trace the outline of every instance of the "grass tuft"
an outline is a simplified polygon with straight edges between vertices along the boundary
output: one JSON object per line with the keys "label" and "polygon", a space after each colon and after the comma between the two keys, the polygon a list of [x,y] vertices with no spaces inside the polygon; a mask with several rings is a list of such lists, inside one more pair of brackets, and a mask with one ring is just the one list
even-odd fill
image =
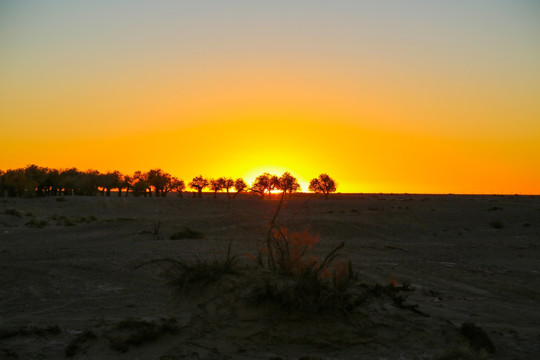
{"label": "grass tuft", "polygon": [[48,220],[40,219],[42,220],[33,218],[30,221],[25,224],[28,227],[43,228],[48,225]]}
{"label": "grass tuft", "polygon": [[6,208],[5,211],[6,214],[9,215],[13,216],[20,217],[22,216],[20,212],[17,209],[13,208]]}
{"label": "grass tuft", "polygon": [[108,335],[111,349],[121,352],[127,352],[130,346],[135,345],[135,346],[151,342],[168,333],[173,334],[177,333],[179,329],[176,323],[176,319],[172,318],[170,319],[161,319],[159,323],[153,321],[149,321],[136,319],[130,319],[124,320],[115,325],[111,331],[115,334]]}
{"label": "grass tuft", "polygon": [[178,260],[169,258],[153,260],[141,264],[136,268],[150,264],[157,263],[167,264],[163,274],[167,280],[167,284],[172,287],[174,292],[179,295],[187,294],[195,289],[200,290],[211,284],[216,282],[224,276],[230,274],[237,274],[239,269],[238,259],[236,255],[231,255],[231,243],[229,243],[226,257],[221,259],[203,259],[197,258],[193,261]]}
{"label": "grass tuft", "polygon": [[190,239],[200,239],[205,237],[202,233],[192,229],[186,226],[182,230],[172,234],[170,237],[171,240]]}

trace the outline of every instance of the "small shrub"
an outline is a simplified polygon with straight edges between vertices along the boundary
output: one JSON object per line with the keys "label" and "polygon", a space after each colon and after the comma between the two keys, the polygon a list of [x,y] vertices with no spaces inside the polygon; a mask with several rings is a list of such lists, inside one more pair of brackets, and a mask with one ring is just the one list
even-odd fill
{"label": "small shrub", "polygon": [[176,324],[176,319],[172,318],[170,319],[161,319],[159,323],[151,321],[132,319],[123,320],[114,326],[112,330],[117,334],[113,335],[109,335],[110,347],[114,350],[121,352],[126,352],[129,348],[130,345],[139,345],[153,341],[167,333],[173,334],[178,331],[178,327]]}
{"label": "small shrub", "polygon": [[462,324],[461,332],[464,336],[469,342],[470,346],[477,351],[484,350],[492,354],[495,353],[495,347],[493,343],[489,337],[483,329],[477,326],[473,323],[466,322]]}
{"label": "small shrub", "polygon": [[60,221],[56,224],[60,225],[67,226],[75,226],[76,224],[73,220],[67,217],[63,216],[62,215],[59,219]]}
{"label": "small shrub", "polygon": [[194,289],[201,289],[210,284],[214,283],[223,277],[224,275],[237,273],[238,267],[236,256],[231,256],[228,254],[227,258],[221,260],[217,259],[205,260],[197,259],[193,262],[175,261],[171,262],[171,266],[163,273],[168,280],[168,285],[172,287],[178,295],[188,293]]}
{"label": "small shrub", "polygon": [[86,330],[80,334],[73,339],[67,346],[65,350],[65,356],[68,357],[72,357],[76,355],[79,351],[81,348],[82,344],[83,344],[89,340],[94,339],[98,338],[97,337],[91,330]]}
{"label": "small shrub", "polygon": [[435,360],[489,360],[491,359],[489,355],[486,350],[479,351],[473,350],[470,346],[466,345],[462,345],[445,351],[442,355],[435,357]]}
{"label": "small shrub", "polygon": [[504,223],[501,221],[492,221],[490,224],[491,227],[495,229],[500,229],[504,228]]}
{"label": "small shrub", "polygon": [[28,227],[42,228],[46,226],[48,224],[48,220],[41,220],[33,218],[28,222],[25,225]]}
{"label": "small shrub", "polygon": [[6,214],[8,215],[17,216],[15,217],[20,217],[22,216],[20,212],[17,209],[13,208],[6,208],[5,211]]}
{"label": "small shrub", "polygon": [[237,256],[231,254],[231,244],[229,244],[226,257],[222,259],[203,259],[197,258],[193,261],[186,261],[167,258],[154,260],[140,264],[137,268],[150,264],[157,263],[163,263],[168,265],[163,274],[167,280],[167,284],[172,287],[175,292],[179,295],[187,293],[194,289],[200,289],[221,279],[224,275],[231,274],[237,274],[239,268]]}
{"label": "small shrub", "polygon": [[202,233],[192,229],[186,226],[182,230],[172,234],[170,237],[171,240],[190,239],[200,239],[205,237]]}
{"label": "small shrub", "polygon": [[490,208],[489,207],[488,211],[498,211],[503,210],[503,208],[496,206],[494,206]]}

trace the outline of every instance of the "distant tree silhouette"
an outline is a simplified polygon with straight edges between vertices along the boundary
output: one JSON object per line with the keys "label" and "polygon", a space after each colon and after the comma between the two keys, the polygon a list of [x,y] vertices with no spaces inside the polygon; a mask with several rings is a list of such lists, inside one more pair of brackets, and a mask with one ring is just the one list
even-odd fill
{"label": "distant tree silhouette", "polygon": [[201,175],[198,176],[193,178],[191,182],[189,183],[189,187],[197,190],[197,196],[202,199],[202,190],[208,186],[210,182]]}
{"label": "distant tree silhouette", "polygon": [[266,193],[270,195],[272,190],[279,188],[279,178],[275,175],[265,172],[257,177],[252,185],[250,189],[253,192],[257,194],[263,199]]}
{"label": "distant tree silhouette", "polygon": [[167,188],[171,180],[171,175],[167,173],[160,169],[153,169],[149,171],[146,176],[148,183],[154,190],[155,196],[157,197],[161,196],[162,197],[166,196]]}
{"label": "distant tree silhouette", "polygon": [[327,174],[323,173],[324,174],[320,174],[318,178],[315,178],[310,181],[309,190],[316,193],[321,193],[325,194],[325,198],[328,198],[329,194],[336,191],[337,185],[335,181]]}
{"label": "distant tree silhouette", "polygon": [[175,177],[172,177],[171,179],[170,186],[172,191],[176,191],[178,197],[182,197],[183,195],[183,191],[184,191],[186,187],[184,181]]}
{"label": "distant tree silhouette", "polygon": [[301,189],[300,185],[295,177],[290,174],[289,172],[286,172],[282,174],[283,175],[279,178],[278,187],[278,188],[284,192],[284,193],[288,192],[290,194],[289,195]]}
{"label": "distant tree silhouette", "polygon": [[244,180],[243,178],[239,178],[234,181],[234,187],[236,191],[236,192],[233,197],[234,198],[241,192],[245,190],[248,186]]}
{"label": "distant tree silhouette", "polygon": [[19,197],[23,196],[24,193],[28,186],[27,181],[28,180],[24,171],[24,169],[10,169],[5,172],[4,176],[4,185],[7,191],[9,196]]}
{"label": "distant tree silhouette", "polygon": [[129,175],[123,175],[121,185],[123,189],[126,189],[125,193],[125,197],[127,197],[130,191],[132,191],[132,189],[133,177]]}
{"label": "distant tree silhouette", "polygon": [[223,189],[225,189],[226,190],[228,199],[230,199],[230,190],[233,186],[234,188],[235,181],[231,178],[222,178],[223,180]]}
{"label": "distant tree silhouette", "polygon": [[101,193],[103,196],[106,192],[106,196],[110,196],[111,189],[116,188],[118,189],[121,185],[121,174],[117,171],[109,172],[105,174],[96,174],[98,178],[98,184],[101,189]]}
{"label": "distant tree silhouette", "polygon": [[214,193],[213,197],[216,198],[217,196],[217,192],[222,190],[224,187],[224,183],[225,179],[221,177],[222,178],[212,179],[210,180],[209,185],[210,189],[215,192]]}
{"label": "distant tree silhouette", "polygon": [[5,195],[4,175],[5,173],[4,171],[0,169],[0,197],[4,197]]}
{"label": "distant tree silhouette", "polygon": [[[52,169],[32,164],[22,168],[4,170],[0,169],[0,196],[33,197],[67,195],[78,195],[93,196],[100,194],[110,196],[111,190],[117,189],[120,197],[125,188],[125,197],[131,192],[135,196],[158,196],[165,197],[168,192],[175,191],[180,198],[187,185],[183,181],[158,168],[152,169],[147,172],[136,171],[133,175],[125,175],[118,171],[111,171],[104,173],[94,170],[79,171],[76,167],[64,169]],[[194,197],[202,197],[202,192],[206,187],[210,186],[216,198],[218,191],[226,190],[229,200],[231,196],[230,191],[233,187],[236,191],[233,198],[247,189],[263,198],[274,190],[278,189],[285,193],[291,194],[301,189],[297,179],[288,172],[283,173],[280,177],[266,172],[257,177],[250,188],[242,178],[235,179],[222,177],[209,181],[201,175],[194,177],[188,186],[196,191]],[[331,193],[336,191],[336,182],[326,174],[320,174],[318,178],[312,179],[309,186],[310,191],[323,194],[327,197]]]}
{"label": "distant tree silhouette", "polygon": [[131,179],[131,184],[130,186],[132,190],[134,196],[138,196],[142,195],[147,196],[147,191],[149,191],[149,186],[148,180],[147,173],[143,173],[140,171],[136,171]]}

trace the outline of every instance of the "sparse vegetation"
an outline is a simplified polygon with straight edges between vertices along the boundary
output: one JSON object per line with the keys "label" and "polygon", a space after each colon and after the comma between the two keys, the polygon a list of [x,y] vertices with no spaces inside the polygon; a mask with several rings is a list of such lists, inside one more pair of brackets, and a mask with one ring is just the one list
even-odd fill
{"label": "sparse vegetation", "polygon": [[484,350],[478,351],[475,350],[468,345],[460,345],[462,346],[455,347],[445,351],[444,353],[438,356],[433,360],[490,360],[491,358],[488,353],[488,352]]}
{"label": "sparse vegetation", "polygon": [[173,233],[170,237],[171,240],[192,239],[199,239],[204,238],[204,235],[200,232],[192,229],[186,226],[180,231]]}
{"label": "sparse vegetation", "polygon": [[70,341],[65,350],[65,356],[67,357],[71,357],[75,356],[78,352],[80,352],[83,345],[85,343],[90,340],[95,339],[98,337],[90,330],[85,330],[80,334]]}
{"label": "sparse vegetation", "polygon": [[49,220],[32,218],[30,221],[25,224],[28,227],[43,228],[48,225],[48,221]]}
{"label": "sparse vegetation", "polygon": [[491,227],[495,229],[500,229],[504,228],[504,223],[502,221],[498,220],[499,221],[492,221],[490,224]]}
{"label": "sparse vegetation", "polygon": [[22,217],[22,215],[17,209],[13,208],[6,208],[5,211],[6,214],[9,215],[18,217]]}
{"label": "sparse vegetation", "polygon": [[208,285],[213,283],[220,279],[225,275],[238,273],[239,267],[237,256],[231,254],[231,242],[228,247],[226,258],[205,259],[197,258],[192,261],[180,260],[168,258],[164,259],[158,259],[141,264],[137,268],[150,264],[159,263],[167,265],[163,274],[167,281],[168,285],[171,286],[176,294],[183,294],[188,293],[195,289],[201,289]]}
{"label": "sparse vegetation", "polygon": [[129,319],[121,321],[115,325],[107,336],[108,337],[111,349],[121,352],[127,352],[130,346],[136,346],[151,342],[166,334],[175,334],[179,329],[174,318],[168,319],[161,319],[159,323],[153,321],[149,321],[136,319]]}

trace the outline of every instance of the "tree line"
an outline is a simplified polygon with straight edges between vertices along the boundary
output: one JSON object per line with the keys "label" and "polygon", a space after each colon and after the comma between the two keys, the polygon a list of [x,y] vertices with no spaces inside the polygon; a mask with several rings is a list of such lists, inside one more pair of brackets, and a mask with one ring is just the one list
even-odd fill
{"label": "tree line", "polygon": [[[62,169],[54,169],[32,165],[23,168],[11,169],[4,171],[0,170],[0,196],[25,197],[36,197],[68,195],[103,196],[111,196],[111,191],[116,191],[118,196],[126,196],[130,193],[136,196],[147,196],[164,197],[173,192],[181,197],[186,189],[186,185],[184,181],[160,169],[152,169],[146,172],[137,171],[131,175],[125,175],[118,171],[112,171],[104,173],[94,170],[81,171],[76,168]],[[203,190],[208,189],[217,197],[217,193],[225,191],[229,198],[234,197],[243,192],[255,194],[262,198],[269,195],[274,191],[290,194],[302,190],[296,178],[287,171],[280,176],[265,172],[257,177],[250,186],[241,178],[222,177],[209,179],[200,175],[193,178],[187,185],[192,190],[195,197],[202,197]],[[327,197],[336,190],[337,184],[328,174],[320,174],[317,178],[311,179],[308,191],[323,194]]]}

